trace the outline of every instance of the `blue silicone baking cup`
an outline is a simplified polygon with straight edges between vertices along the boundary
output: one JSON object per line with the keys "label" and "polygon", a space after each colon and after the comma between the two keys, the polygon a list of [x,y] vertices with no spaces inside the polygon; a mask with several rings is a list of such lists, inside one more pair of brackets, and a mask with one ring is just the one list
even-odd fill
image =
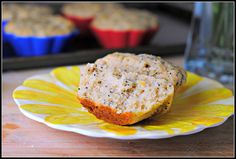
{"label": "blue silicone baking cup", "polygon": [[69,34],[63,35],[49,36],[45,37],[29,36],[19,36],[9,33],[5,32],[7,39],[13,47],[14,49],[16,54],[22,56],[40,56],[48,54],[55,54],[60,53],[63,48],[68,41],[75,36],[79,34],[79,30],[77,30]]}
{"label": "blue silicone baking cup", "polygon": [[7,20],[2,20],[2,37],[3,43],[6,43],[7,41],[7,36],[5,31],[5,27],[8,22]]}

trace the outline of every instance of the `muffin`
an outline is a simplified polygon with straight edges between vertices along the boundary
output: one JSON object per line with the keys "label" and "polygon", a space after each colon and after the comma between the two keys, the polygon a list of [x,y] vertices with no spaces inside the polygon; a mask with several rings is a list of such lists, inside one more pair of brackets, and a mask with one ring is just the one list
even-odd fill
{"label": "muffin", "polygon": [[5,33],[5,27],[8,22],[13,19],[18,19],[27,18],[31,17],[38,18],[42,16],[46,16],[52,14],[52,9],[46,6],[39,5],[25,4],[18,4],[4,3],[2,9],[2,18],[3,36],[3,41],[6,42],[7,42],[7,37]]}
{"label": "muffin", "polygon": [[103,58],[99,59],[94,63],[87,64],[85,68],[81,70],[81,75],[78,93],[78,98],[80,102],[89,112],[93,114],[98,118],[110,123],[121,125],[129,125],[150,117],[154,114],[161,115],[167,112],[171,107],[174,94],[176,89],[180,88],[186,82],[186,73],[183,69],[168,62],[159,57],[146,54],[135,55],[130,53],[121,53],[118,52],[108,55]]}
{"label": "muffin", "polygon": [[42,16],[51,14],[53,13],[51,8],[46,6],[41,5],[25,4],[16,4],[6,3],[8,4],[3,4],[2,13],[2,19],[5,20],[10,20],[16,18],[24,18],[33,17],[37,18]]}
{"label": "muffin", "polygon": [[57,16],[51,15],[46,17],[38,18],[37,19],[30,17],[32,18],[22,19],[17,19],[10,21],[7,25],[5,29],[7,33],[9,33],[13,34],[17,36],[34,36],[39,37],[54,36],[63,35],[71,33],[74,29],[74,27],[73,23],[72,23],[66,19],[60,16]]}
{"label": "muffin", "polygon": [[146,42],[150,40],[151,38],[155,33],[159,27],[157,17],[149,11],[137,9],[121,9],[114,12],[104,12],[97,15],[91,25],[93,31],[100,42],[104,48],[114,48],[131,47],[135,47]]}
{"label": "muffin", "polygon": [[90,24],[95,17],[97,15],[102,12],[107,11],[111,11],[117,9],[122,8],[122,5],[114,3],[68,3],[70,4],[66,4],[63,6],[61,11],[63,15],[74,23],[79,29],[81,33],[85,33],[85,34],[89,32],[90,28],[89,29]]}
{"label": "muffin", "polygon": [[144,10],[134,9],[125,9],[117,11],[116,11],[112,13],[108,12],[103,12],[98,15],[94,21],[93,20],[92,26],[105,30],[109,29],[112,30],[116,30],[120,31],[125,30],[145,30],[151,28],[153,28],[157,26],[157,19],[154,15],[149,12]]}
{"label": "muffin", "polygon": [[7,35],[10,40],[10,42],[13,46],[18,54],[27,56],[36,55],[40,55],[48,53],[58,53],[62,48],[66,41],[71,38],[75,31],[75,27],[73,23],[66,19],[60,16],[53,15],[50,15],[39,18],[30,17],[26,19],[13,19],[6,25],[5,30]]}

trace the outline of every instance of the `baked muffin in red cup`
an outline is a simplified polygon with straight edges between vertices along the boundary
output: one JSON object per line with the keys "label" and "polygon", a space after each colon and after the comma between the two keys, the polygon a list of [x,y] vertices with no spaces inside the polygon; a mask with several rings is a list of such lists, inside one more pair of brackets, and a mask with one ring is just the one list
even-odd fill
{"label": "baked muffin in red cup", "polygon": [[89,27],[91,23],[97,14],[101,13],[99,12],[107,11],[115,9],[122,8],[122,5],[115,3],[68,3],[63,6],[61,11],[64,16],[65,17],[70,20],[77,26],[80,31],[80,33],[85,35],[89,33],[90,29],[90,27]]}
{"label": "baked muffin in red cup", "polygon": [[122,9],[112,13],[107,12],[99,13],[94,20],[91,25],[92,30],[102,46],[105,48],[116,48],[135,47],[149,42],[151,38],[155,35],[159,27],[157,17],[153,14],[147,11],[138,9]]}

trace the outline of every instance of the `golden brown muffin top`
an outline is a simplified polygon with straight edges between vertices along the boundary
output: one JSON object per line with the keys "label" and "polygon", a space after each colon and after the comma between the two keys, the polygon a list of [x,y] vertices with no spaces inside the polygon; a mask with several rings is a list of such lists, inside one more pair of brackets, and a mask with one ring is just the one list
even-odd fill
{"label": "golden brown muffin top", "polygon": [[74,31],[74,27],[73,23],[66,19],[60,16],[49,15],[51,16],[46,16],[39,18],[35,18],[19,19],[15,19],[11,21],[7,24],[5,28],[6,32],[14,34],[20,36],[37,36],[41,37],[48,36],[63,35],[68,34]]}
{"label": "golden brown muffin top", "polygon": [[3,20],[9,20],[17,18],[26,18],[33,17],[37,18],[43,16],[43,15],[47,15],[52,14],[52,11],[50,7],[45,6],[41,5],[25,4],[11,4],[7,3],[9,4],[3,4],[2,17]]}
{"label": "golden brown muffin top", "polygon": [[119,8],[122,8],[122,6],[121,4],[113,3],[68,3],[70,4],[65,4],[62,9],[62,11],[63,13],[68,15],[81,17],[84,18],[92,18],[101,12],[106,11],[112,11]]}
{"label": "golden brown muffin top", "polygon": [[156,27],[158,25],[157,18],[155,15],[150,12],[145,10],[135,9],[120,9],[113,12],[104,12],[97,15],[95,19],[92,23],[92,27],[93,26],[97,28],[103,29],[122,30],[129,30],[131,29],[144,30]]}

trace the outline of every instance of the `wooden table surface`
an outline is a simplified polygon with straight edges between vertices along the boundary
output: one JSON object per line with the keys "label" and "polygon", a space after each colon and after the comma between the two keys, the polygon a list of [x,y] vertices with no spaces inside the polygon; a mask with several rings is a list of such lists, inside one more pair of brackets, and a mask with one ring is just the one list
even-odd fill
{"label": "wooden table surface", "polygon": [[[45,125],[32,120],[26,117],[20,112],[12,98],[12,93],[15,88],[22,83],[24,79],[33,75],[44,73],[48,73],[52,68],[43,69],[15,71],[3,73],[3,80],[2,87],[3,85],[2,108],[2,156],[134,156],[138,157],[151,156],[155,156],[159,157],[164,156],[227,156],[229,157],[234,156],[233,146],[233,117],[229,118],[224,124],[213,128],[206,129],[199,133],[186,136],[181,136],[165,139],[122,140],[103,138],[94,138],[74,133],[57,130],[50,128]],[[181,66],[183,62],[183,57],[176,57],[166,58],[176,64]]]}

